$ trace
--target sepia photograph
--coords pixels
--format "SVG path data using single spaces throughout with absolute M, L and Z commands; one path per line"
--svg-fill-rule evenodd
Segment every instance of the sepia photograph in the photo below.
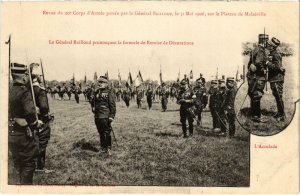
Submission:
M 236 105 L 235 103 L 238 122 L 239 122 L 242 127 L 254 135 L 265 136 L 275 135 L 286 128 L 294 117 L 296 106 L 299 96 L 293 93 L 299 86 L 294 76 L 297 72 L 293 72 L 293 67 L 297 64 L 294 54 L 295 51 L 293 43 L 285 43 L 283 39 L 281 42 L 278 38 L 269 36 L 265 29 L 258 35 L 256 43 L 251 43 L 249 42 L 243 43 L 243 56 L 245 56 L 245 61 L 248 60 L 244 68 L 245 72 L 246 72 L 244 81 L 237 94 Z
M 267 10 L 268 4 L 260 3 L 210 2 L 134 2 L 2 2 L 1 47 L 1 74 L 5 98 L 1 103 L 4 107 L 1 127 L 5 130 L 3 158 L 3 185 L 13 191 L 20 189 L 30 190 L 27 185 L 42 192 L 66 188 L 71 193 L 74 188 L 82 189 L 81 193 L 93 192 L 87 190 L 121 190 L 137 187 L 153 189 L 157 188 L 185 193 L 198 193 L 202 190 L 218 193 L 233 192 L 254 192 L 264 181 L 257 179 L 270 172 L 258 173 L 255 154 L 273 154 L 282 149 L 281 142 L 258 138 L 279 136 L 288 130 L 296 115 L 296 103 L 299 97 L 298 60 L 298 15 L 292 4 L 275 4 Z M 278 150 L 257 150 L 257 146 L 275 144 Z M 287 22 L 287 18 L 281 16 L 289 16 L 292 21 Z M 280 9 L 282 14 L 276 15 Z

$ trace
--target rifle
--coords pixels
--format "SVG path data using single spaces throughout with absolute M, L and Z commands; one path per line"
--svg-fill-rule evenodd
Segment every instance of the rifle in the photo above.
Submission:
M 50 113 L 50 108 L 48 98 L 47 91 L 46 91 L 46 95 L 47 105 L 49 114 L 49 118 L 51 122 L 52 121 L 54 120 L 54 116 L 53 113 Z M 45 90 L 46 90 L 45 76 L 44 75 L 43 66 L 42 61 L 40 58 L 41 70 L 42 70 L 43 82 Z
M 34 92 L 32 79 L 31 74 L 30 66 L 28 66 L 29 75 L 30 85 L 32 96 L 34 107 L 36 112 L 35 113 L 37 121 L 38 119 L 38 113 L 36 105 L 35 96 Z M 30 132 L 26 132 L 29 133 L 30 138 L 32 135 L 31 136 Z M 40 133 L 40 129 L 38 130 Z M 42 130 L 43 128 L 43 127 L 41 128 Z

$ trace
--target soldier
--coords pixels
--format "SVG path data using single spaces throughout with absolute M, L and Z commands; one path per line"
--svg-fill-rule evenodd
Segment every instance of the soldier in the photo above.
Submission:
M 72 90 L 72 93 L 74 93 L 75 98 L 77 105 L 79 102 L 79 95 L 81 92 L 80 87 L 78 86 L 74 83 Z
M 139 85 L 136 89 L 137 93 L 137 102 L 138 108 L 141 108 L 142 106 L 143 92 L 141 88 L 140 87 Z
M 196 83 L 199 79 L 203 85 L 204 84 L 205 84 L 206 81 L 202 74 L 203 73 L 200 73 L 200 77 L 196 80 Z
M 67 95 L 70 101 L 72 93 L 72 88 L 69 86 L 71 85 L 65 87 Z
M 219 135 L 226 135 L 226 117 L 224 109 L 222 106 L 224 101 L 225 101 L 226 88 L 225 81 L 224 79 L 219 79 L 218 82 L 218 90 L 216 100 L 216 113 L 217 117 L 219 120 L 220 127 L 221 131 Z
M 285 69 L 282 66 L 282 59 L 281 55 L 277 49 L 280 44 L 280 41 L 274 37 L 269 41 L 267 43 L 267 47 L 270 52 L 267 63 L 266 63 L 269 70 L 268 79 L 272 92 L 272 93 L 275 98 L 277 106 L 277 112 L 274 117 L 279 121 L 285 121 L 284 103 L 282 99 L 283 91 L 283 86 L 285 73 Z
M 116 93 L 116 100 L 119 102 L 121 98 L 122 92 L 121 88 L 118 88 L 117 92 Z
M 91 95 L 92 97 L 93 90 L 91 86 L 87 85 L 86 92 L 86 96 L 88 101 L 90 102 L 91 100 Z
M 184 80 L 181 81 L 181 87 L 178 96 L 177 100 L 177 104 L 180 104 L 180 120 L 182 124 L 183 136 L 183 138 L 187 138 L 187 133 L 186 120 L 188 120 L 189 126 L 189 136 L 192 136 L 193 134 L 193 116 L 190 109 L 193 109 L 194 105 L 193 92 L 191 88 L 189 88 L 189 84 Z
M 259 41 L 257 47 L 255 47 L 251 53 L 250 59 L 248 65 L 247 80 L 248 78 L 248 94 L 250 98 L 250 105 L 251 119 L 255 122 L 266 122 L 266 120 L 262 117 L 261 116 L 261 111 L 260 102 L 262 97 L 264 93 L 264 89 L 266 82 L 266 74 L 267 72 L 266 67 L 267 55 L 264 47 L 268 39 L 268 35 L 263 34 L 259 34 Z
M 222 105 L 223 110 L 224 108 L 226 119 L 229 125 L 229 137 L 233 137 L 235 133 L 235 119 L 234 102 L 236 93 L 236 89 L 235 80 L 233 77 L 228 77 L 226 81 L 226 87 L 227 87 L 223 104 Z
M 63 86 L 58 85 L 57 87 L 58 89 L 59 100 L 63 100 L 64 98 L 64 91 L 65 93 L 64 88 L 64 83 Z
M 41 79 L 39 75 L 37 73 L 37 69 L 40 65 L 37 63 L 34 63 L 30 64 L 30 74 L 31 72 L 32 83 L 36 105 L 39 111 L 38 115 L 38 119 L 42 121 L 44 123 L 43 127 L 37 134 L 38 139 L 39 143 L 39 154 L 37 160 L 36 172 L 46 172 L 49 170 L 44 169 L 45 167 L 46 155 L 46 151 L 47 145 L 50 139 L 51 131 L 50 125 L 51 117 L 49 114 L 49 108 L 48 104 L 47 95 L 44 87 L 41 86 Z
M 14 168 L 17 170 L 20 181 L 20 184 L 24 185 L 33 184 L 33 175 L 35 168 L 36 164 L 35 164 L 37 155 L 39 154 L 38 141 L 36 136 L 36 132 L 42 125 L 42 121 L 38 120 L 35 106 L 33 101 L 32 94 L 28 88 L 29 84 L 29 80 L 28 75 L 25 74 L 27 70 L 25 65 L 21 64 L 14 63 L 11 69 L 11 73 L 13 81 L 13 83 L 10 89 L 9 98 L 9 128 L 8 147 L 12 155 L 13 160 L 14 164 Z
M 202 117 L 201 117 L 203 109 L 206 107 L 208 100 L 206 93 L 206 89 L 204 85 L 202 80 L 197 78 L 196 85 L 193 90 L 194 90 L 194 94 L 196 95 L 196 102 L 195 100 L 196 111 L 198 118 L 197 124 L 198 126 L 200 125 L 200 121 L 202 121 Z
M 163 112 L 165 112 L 167 108 L 168 99 L 168 95 L 169 95 L 167 90 L 166 85 L 165 83 L 162 83 L 161 94 L 160 93 L 161 97 L 161 101 L 162 107 Z
M 116 113 L 116 109 L 115 96 L 112 90 L 108 88 L 108 80 L 106 76 L 100 76 L 99 81 L 98 79 L 99 84 L 99 88 L 96 88 L 91 101 L 92 112 L 94 113 L 96 127 L 100 136 L 100 143 L 102 151 L 102 152 L 106 153 L 110 156 L 111 144 L 111 124 L 114 120 L 115 115 Z
M 216 80 L 212 80 L 211 83 L 209 91 L 210 96 L 209 101 L 209 108 L 212 116 L 213 122 L 213 131 L 217 132 L 220 131 L 220 123 L 219 119 L 217 115 L 217 103 L 218 85 L 218 81 Z
M 130 105 L 130 103 L 131 93 L 129 89 L 125 89 L 123 92 L 123 95 L 122 96 L 125 103 L 127 107 L 127 109 Z
M 151 83 L 148 87 L 147 91 L 146 92 L 147 101 L 149 110 L 151 110 L 152 107 L 153 95 L 154 94 L 152 88 Z

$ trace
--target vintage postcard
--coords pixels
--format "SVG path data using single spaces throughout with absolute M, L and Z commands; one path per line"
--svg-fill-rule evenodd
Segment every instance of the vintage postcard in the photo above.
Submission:
M 0 3 L 1 15 L 1 137 L 1 193 L 81 193 L 161 193 L 188 194 L 211 193 L 226 194 L 239 193 L 299 193 L 299 2 L 294 1 L 288 2 L 160 1 L 14 2 L 5 1 Z

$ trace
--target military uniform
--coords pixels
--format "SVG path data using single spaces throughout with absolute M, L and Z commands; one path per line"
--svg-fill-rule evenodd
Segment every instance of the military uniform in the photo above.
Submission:
M 266 82 L 266 72 L 267 74 L 266 68 L 267 54 L 263 45 L 266 39 L 267 41 L 268 37 L 267 35 L 260 34 L 262 35 L 259 35 L 259 44 L 254 49 L 251 53 L 250 59 L 248 65 L 247 80 L 248 78 L 248 94 L 250 98 L 250 107 L 252 119 L 257 122 L 263 122 L 263 120 L 261 120 L 261 113 L 260 102 L 262 97 L 264 93 L 264 89 Z
M 227 82 L 226 84 L 227 86 L 224 101 L 222 105 L 222 107 L 225 111 L 226 117 L 226 119 L 229 125 L 229 135 L 230 137 L 234 136 L 235 132 L 235 117 L 234 104 L 236 93 L 236 89 L 234 79 L 233 77 L 229 77 L 228 79 L 227 77 Z
M 39 120 L 43 121 L 44 124 L 42 129 L 38 132 L 37 131 L 37 135 L 39 143 L 39 154 L 37 160 L 37 164 L 36 168 L 38 172 L 44 170 L 46 158 L 46 148 L 49 141 L 51 132 L 50 123 L 49 109 L 47 99 L 47 94 L 44 88 L 40 86 L 39 76 L 38 75 L 34 73 L 34 66 L 39 66 L 39 64 L 32 63 L 30 66 L 31 67 L 32 81 L 35 99 L 36 105 L 39 110 L 38 116 Z
M 153 88 L 149 87 L 146 93 L 147 100 L 149 111 L 152 107 L 153 95 L 154 94 L 152 89 Z
M 137 102 L 138 108 L 141 108 L 142 104 L 143 94 L 142 90 L 138 89 L 137 90 Z
M 196 81 L 196 82 L 200 82 L 203 86 L 206 82 L 206 81 L 202 74 L 200 72 L 200 76 Z
M 221 131 L 221 134 L 225 135 L 226 131 L 226 117 L 223 105 L 224 100 L 225 102 L 226 91 L 225 80 L 221 79 L 218 80 L 219 85 L 217 94 L 216 103 L 216 113 L 217 117 L 219 120 L 220 127 Z
M 168 99 L 168 92 L 164 83 L 163 83 L 160 94 L 161 95 L 161 99 L 162 109 L 164 111 L 166 111 L 167 107 Z
M 198 80 L 196 85 L 193 90 L 194 90 L 194 94 L 196 95 L 195 107 L 196 105 L 196 113 L 198 117 L 198 126 L 199 124 L 200 126 L 199 122 L 202 120 L 201 117 L 203 109 L 206 107 L 208 101 L 206 93 L 206 89 L 204 85 L 199 82 L 201 80 Z
M 187 131 L 186 120 L 188 120 L 189 126 L 189 133 L 191 137 L 193 134 L 193 116 L 191 112 L 193 112 L 194 108 L 193 91 L 191 88 L 184 88 L 182 87 L 179 92 L 177 100 L 177 103 L 180 104 L 180 120 L 182 124 L 183 135 L 185 139 L 187 136 Z M 181 81 L 182 86 L 183 86 L 187 84 L 185 80 Z
M 79 86 L 74 85 L 73 89 L 72 90 L 73 94 L 74 92 L 74 96 L 77 104 L 78 102 L 79 104 L 79 95 L 81 92 Z
M 220 128 L 220 121 L 218 116 L 217 115 L 217 97 L 218 91 L 217 80 L 213 80 L 212 82 L 211 80 L 211 85 L 209 91 L 210 96 L 209 101 L 209 108 L 212 116 L 213 122 L 213 129 L 215 130 L 219 130 Z
M 98 132 L 100 136 L 100 143 L 101 147 L 104 152 L 109 152 L 111 148 L 111 122 L 114 118 L 116 113 L 116 109 L 115 96 L 112 90 L 107 87 L 102 89 L 100 88 L 96 89 L 95 93 L 93 96 L 91 103 L 92 109 L 94 113 L 95 122 Z M 99 80 L 99 82 L 108 83 L 107 77 L 103 76 L 101 76 Z
M 275 38 L 272 38 L 268 43 L 268 45 L 272 45 L 271 50 L 268 59 L 267 65 L 269 69 L 268 80 L 270 82 L 270 86 L 272 91 L 272 93 L 275 98 L 277 106 L 277 113 L 274 117 L 278 119 L 278 121 L 282 121 L 285 119 L 284 104 L 283 100 L 282 99 L 285 70 L 282 66 L 282 58 L 277 48 L 280 44 L 279 40 Z
M 127 89 L 123 91 L 123 96 L 122 94 L 123 98 L 123 99 L 128 109 L 129 105 L 130 107 L 130 102 L 131 94 L 130 90 Z
M 9 132 L 8 137 L 9 151 L 11 152 L 14 163 L 14 166 L 18 173 L 20 180 L 20 184 L 32 184 L 33 180 L 33 175 L 35 168 L 36 164 L 36 158 L 39 153 L 39 147 L 37 138 L 35 132 L 39 125 L 38 120 L 36 116 L 36 110 L 33 102 L 32 95 L 29 88 L 27 87 L 27 83 L 22 82 L 18 77 L 25 77 L 26 66 L 20 64 L 14 63 L 11 69 L 11 73 L 13 78 L 13 84 L 10 89 L 9 98 Z

